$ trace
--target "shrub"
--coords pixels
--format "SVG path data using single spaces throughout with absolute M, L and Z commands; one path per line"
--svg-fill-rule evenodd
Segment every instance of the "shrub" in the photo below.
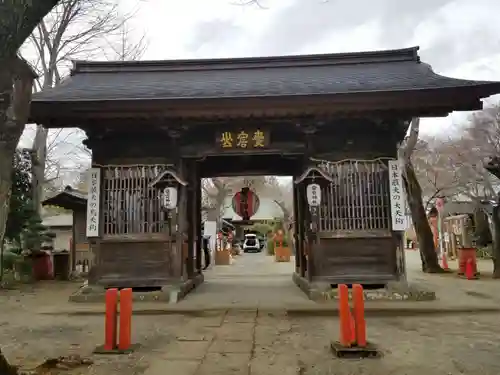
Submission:
M 272 227 L 270 225 L 261 223 L 257 223 L 253 225 L 249 228 L 252 230 L 258 232 L 263 236 L 266 236 L 268 232 L 272 231 Z
M 268 241 L 267 246 L 267 254 L 270 255 L 274 255 L 275 253 L 275 240 L 272 238 L 271 237 Z M 282 246 L 285 247 L 289 246 L 288 245 L 288 242 L 286 238 L 284 238 L 282 242 Z
M 15 253 L 10 251 L 6 251 L 3 255 L 3 261 L 2 265 L 5 271 L 6 270 L 14 270 L 15 263 L 21 258 L 21 256 Z
M 482 259 L 492 259 L 493 255 L 493 251 L 492 246 L 485 246 L 487 247 L 479 248 L 476 250 L 477 258 Z
M 273 256 L 275 254 L 274 247 L 274 241 L 271 239 L 269 239 L 267 245 L 267 254 L 271 256 Z
M 279 231 L 277 230 L 282 230 L 284 233 L 285 231 L 284 225 L 282 220 L 277 220 L 274 224 L 273 228 L 273 232 L 275 233 Z

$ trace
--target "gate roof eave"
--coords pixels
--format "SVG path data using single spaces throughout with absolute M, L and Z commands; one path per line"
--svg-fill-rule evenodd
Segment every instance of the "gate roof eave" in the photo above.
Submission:
M 173 117 L 234 117 L 294 113 L 307 111 L 315 113 L 344 110 L 348 111 L 390 109 L 399 96 L 400 106 L 404 104 L 411 115 L 424 116 L 445 115 L 454 110 L 472 110 L 481 108 L 480 99 L 500 93 L 500 82 L 464 80 L 439 75 L 432 70 L 431 66 L 420 61 L 418 47 L 396 50 L 315 55 L 168 61 L 102 62 L 75 61 L 71 76 L 59 85 L 33 95 L 30 121 L 38 123 L 49 122 L 60 122 L 65 115 L 69 122 L 92 114 L 110 117 L 117 115 L 136 117 L 144 116 Z

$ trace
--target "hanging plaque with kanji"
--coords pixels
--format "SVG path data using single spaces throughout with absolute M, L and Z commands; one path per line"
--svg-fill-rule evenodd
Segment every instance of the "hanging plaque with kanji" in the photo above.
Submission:
M 405 231 L 407 227 L 406 202 L 405 192 L 403 186 L 402 167 L 399 160 L 390 160 L 388 163 L 389 174 L 390 196 L 392 227 L 392 231 Z
M 251 129 L 227 130 L 218 132 L 216 136 L 216 141 L 222 150 L 245 150 L 252 149 L 254 150 L 267 148 L 269 144 L 269 133 L 259 128 L 255 128 Z

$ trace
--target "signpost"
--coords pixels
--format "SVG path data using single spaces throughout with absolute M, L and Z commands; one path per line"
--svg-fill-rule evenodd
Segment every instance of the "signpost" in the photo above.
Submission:
M 392 227 L 392 231 L 405 231 L 407 228 L 407 216 L 405 211 L 406 205 L 404 191 L 403 187 L 402 168 L 399 160 L 391 160 L 388 162 L 389 172 L 390 196 Z
M 100 198 L 101 176 L 101 172 L 100 168 L 90 168 L 89 173 L 89 184 L 87 203 L 87 213 L 86 234 L 87 238 L 99 237 L 100 211 Z
M 269 146 L 269 134 L 266 130 L 258 129 L 243 129 L 236 131 L 224 131 L 217 133 L 217 137 L 216 141 L 222 150 L 234 150 L 257 149 L 263 149 Z

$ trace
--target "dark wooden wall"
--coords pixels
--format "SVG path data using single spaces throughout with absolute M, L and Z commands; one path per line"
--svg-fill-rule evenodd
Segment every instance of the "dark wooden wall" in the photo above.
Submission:
M 73 217 L 73 237 L 71 263 L 71 270 L 75 271 L 77 262 L 82 262 L 80 263 L 88 262 L 89 266 L 91 266 L 94 258 L 86 235 L 86 208 L 82 207 L 81 209 L 76 209 L 72 211 Z
M 200 178 L 211 171 L 223 171 L 231 166 L 243 176 L 252 166 L 250 157 L 246 164 L 233 162 L 209 167 L 206 156 L 212 157 L 226 153 L 216 143 L 217 133 L 225 129 L 253 128 L 257 125 L 271 134 L 270 142 L 262 153 L 272 155 L 288 155 L 290 163 L 281 165 L 296 177 L 312 158 L 336 162 L 346 159 L 362 159 L 369 160 L 381 157 L 395 157 L 397 142 L 402 139 L 406 130 L 407 120 L 391 119 L 330 119 L 320 122 L 313 118 L 251 122 L 223 121 L 216 123 L 183 123 L 181 127 L 154 123 L 147 127 L 104 127 L 100 130 L 88 130 L 89 139 L 87 145 L 92 149 L 94 165 L 147 165 L 154 164 L 169 165 L 178 171 L 189 183 L 188 187 L 180 189 L 179 206 L 176 215 L 178 231 L 171 235 L 165 232 L 155 233 L 105 235 L 92 241 L 92 249 L 95 254 L 95 265 L 88 281 L 106 286 L 158 286 L 192 277 L 201 271 L 200 212 Z M 374 235 L 356 231 L 339 236 L 336 230 L 329 233 L 317 233 L 313 241 L 308 233 L 308 209 L 305 197 L 305 185 L 300 185 L 295 192 L 295 233 L 297 248 L 296 268 L 298 273 L 311 281 L 380 283 L 399 278 L 401 272 L 397 264 L 397 236 L 393 235 L 391 228 L 380 228 Z M 260 151 L 251 150 L 240 154 L 254 155 Z
M 326 282 L 331 284 L 348 283 L 381 284 L 404 277 L 405 270 L 398 260 L 400 248 L 400 236 L 392 231 L 390 224 L 390 199 L 388 190 L 380 191 L 380 185 L 376 188 L 384 195 L 384 219 L 378 219 L 369 224 L 352 221 L 342 230 L 338 222 L 328 225 L 318 225 L 319 230 L 316 234 L 308 233 L 307 227 L 310 219 L 305 194 L 305 182 L 297 187 L 296 202 L 298 214 L 307 219 L 303 225 L 299 219 L 296 225 L 296 241 L 298 248 L 298 273 L 312 282 Z M 406 131 L 408 119 L 386 119 L 382 120 L 362 119 L 335 120 L 336 126 L 319 128 L 310 139 L 311 146 L 308 151 L 312 158 L 337 163 L 350 159 L 368 161 L 378 158 L 397 158 L 397 143 L 402 139 Z M 360 203 L 352 200 L 353 194 L 347 190 L 347 199 L 351 199 L 348 212 L 336 213 L 344 218 L 357 216 L 366 218 L 369 214 L 368 209 L 355 208 Z M 322 200 L 333 199 L 333 210 L 338 209 L 340 202 L 331 197 L 332 192 L 338 192 L 338 186 L 323 189 Z M 388 173 L 381 173 L 382 182 L 388 179 Z M 325 220 L 325 210 L 320 210 L 323 216 L 321 220 Z M 368 224 L 377 228 L 369 230 Z M 316 161 L 316 166 L 322 164 Z M 370 185 L 375 185 L 373 180 Z
M 168 228 L 155 233 L 138 233 L 129 229 L 127 233 L 112 234 L 102 228 L 101 232 L 102 238 L 91 240 L 92 251 L 95 255 L 95 263 L 89 276 L 89 282 L 107 287 L 159 287 L 178 280 L 182 277 L 182 265 L 179 253 L 181 237 L 175 233 L 169 233 Z M 136 166 L 157 164 L 163 166 L 170 165 L 178 168 L 179 160 L 176 154 L 175 139 L 165 132 L 161 132 L 153 126 L 150 130 L 146 128 L 141 131 L 136 128 L 107 128 L 102 131 L 89 131 L 87 144 L 92 150 L 94 166 Z M 102 190 L 101 195 L 101 225 L 104 225 L 105 195 Z M 172 229 L 174 232 L 178 213 L 173 213 Z M 101 174 L 104 175 L 105 167 L 103 167 Z

